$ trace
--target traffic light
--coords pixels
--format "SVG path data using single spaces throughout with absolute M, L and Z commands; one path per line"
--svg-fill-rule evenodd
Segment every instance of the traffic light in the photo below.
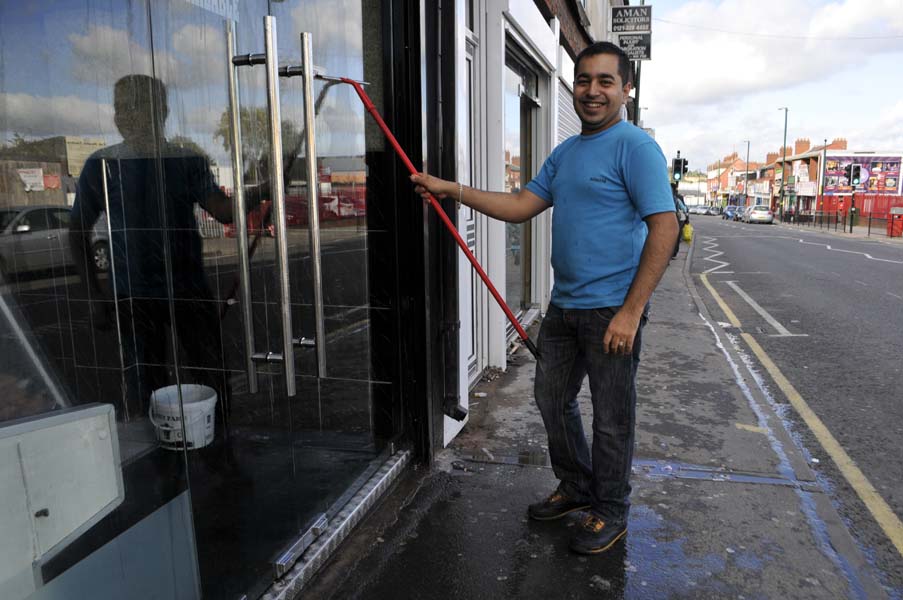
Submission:
M 844 175 L 846 179 L 848 185 L 852 185 L 852 173 L 854 165 L 852 163 L 847 165 L 843 169 Z
M 855 187 L 861 184 L 861 165 L 854 164 L 849 167 L 851 167 L 849 181 L 851 186 Z
M 683 164 L 684 160 L 679 158 L 672 159 L 672 177 L 675 182 L 679 182 L 682 178 L 683 174 Z
M 687 159 L 679 158 L 673 158 L 672 161 L 672 175 L 673 181 L 678 182 L 683 179 L 683 175 L 687 174 L 688 168 L 688 163 Z

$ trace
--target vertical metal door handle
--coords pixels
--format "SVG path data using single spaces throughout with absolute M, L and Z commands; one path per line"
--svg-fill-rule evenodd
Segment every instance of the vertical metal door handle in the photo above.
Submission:
M 252 357 L 254 353 L 254 332 L 250 283 L 250 264 L 246 207 L 244 195 L 241 128 L 236 67 L 233 62 L 235 39 L 235 22 L 227 19 L 226 27 L 228 78 L 231 155 L 233 167 L 233 222 L 237 230 L 239 262 L 240 299 L 244 329 L 245 360 L 249 392 L 253 394 L 258 392 L 258 382 L 256 365 Z
M 289 397 L 296 394 L 294 352 L 290 296 L 290 285 L 288 267 L 288 249 L 283 178 L 281 124 L 276 25 L 275 17 L 265 15 L 264 20 L 268 117 L 270 132 L 270 186 L 273 203 L 276 239 L 276 257 L 279 274 L 279 292 L 282 326 L 284 370 L 286 381 L 286 392 Z
M 306 136 L 306 164 L 308 180 L 309 235 L 313 284 L 315 319 L 315 331 L 318 377 L 326 377 L 326 349 L 325 338 L 322 267 L 321 258 L 318 191 L 319 186 L 316 149 L 315 113 L 313 95 L 313 83 L 315 75 L 313 68 L 311 33 L 302 32 L 301 40 L 304 98 L 304 109 Z
M 125 380 L 125 358 L 124 354 L 118 292 L 116 283 L 117 277 L 114 254 L 114 247 L 112 229 L 112 218 L 110 210 L 110 203 L 108 181 L 108 163 L 106 159 L 101 159 L 102 184 L 106 222 L 106 230 L 110 253 L 110 274 L 112 282 L 111 286 L 114 303 L 114 311 L 121 369 L 120 385 L 123 398 L 123 403 L 126 422 L 130 420 L 127 397 L 127 386 Z

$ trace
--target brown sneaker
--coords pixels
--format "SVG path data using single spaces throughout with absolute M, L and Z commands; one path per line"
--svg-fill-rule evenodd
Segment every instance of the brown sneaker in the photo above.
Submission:
M 627 529 L 626 523 L 607 523 L 595 515 L 591 513 L 586 515 L 577 532 L 570 542 L 570 549 L 580 554 L 598 554 L 607 551 L 619 540 L 626 535 Z
M 563 493 L 559 489 L 552 493 L 546 500 L 529 505 L 528 512 L 530 518 L 541 521 L 558 519 L 572 512 L 586 509 L 590 507 L 590 503 L 587 501 L 573 499 Z

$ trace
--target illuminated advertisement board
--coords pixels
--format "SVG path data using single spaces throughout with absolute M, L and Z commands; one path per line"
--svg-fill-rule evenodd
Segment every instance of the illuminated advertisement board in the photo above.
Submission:
M 901 163 L 903 163 L 903 156 L 828 156 L 826 162 L 824 190 L 826 194 L 848 194 L 853 191 L 844 168 L 852 164 L 858 164 L 861 169 L 861 184 L 856 188 L 856 192 L 887 194 L 900 194 L 901 184 Z

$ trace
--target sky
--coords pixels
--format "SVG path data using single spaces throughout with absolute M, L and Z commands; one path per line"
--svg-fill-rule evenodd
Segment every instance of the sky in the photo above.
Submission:
M 0 2 L 0 144 L 8 141 L 16 133 L 30 140 L 62 135 L 85 137 L 111 144 L 121 140 L 113 120 L 112 92 L 114 81 L 129 73 L 154 74 L 167 85 L 169 110 L 167 135 L 177 132 L 200 145 L 217 163 L 226 164 L 231 160 L 215 130 L 228 107 L 226 80 L 225 38 L 222 15 L 200 8 L 195 4 L 237 6 L 236 52 L 263 51 L 262 18 L 266 0 L 248 0 L 151 2 L 151 19 L 145 2 L 126 2 L 118 0 L 24 0 L 20 2 Z M 302 5 L 296 3 L 275 5 L 280 60 L 300 62 L 299 31 L 315 31 L 314 63 L 330 72 L 364 80 L 363 41 L 361 27 L 361 0 L 308 0 Z M 364 108 L 348 85 L 329 88 L 318 111 L 317 134 L 318 154 L 346 156 L 364 153 Z M 265 107 L 265 83 L 263 67 L 240 70 L 239 81 L 244 107 Z M 301 78 L 281 81 L 282 118 L 302 128 Z M 324 84 L 316 82 L 315 93 L 319 93 Z
M 652 7 L 652 59 L 642 65 L 639 107 L 644 125 L 655 129 L 655 138 L 670 159 L 679 149 L 692 170 L 698 170 L 735 151 L 745 160 L 748 140 L 750 162 L 764 161 L 766 152 L 777 152 L 784 139 L 784 111 L 779 108 L 787 107 L 787 143 L 792 149 L 797 138 L 808 138 L 814 147 L 837 138 L 847 138 L 849 150 L 903 153 L 903 0 L 646 0 Z
M 751 160 L 759 162 L 782 145 L 784 114 L 778 107 L 788 107 L 788 146 L 797 138 L 809 138 L 813 146 L 838 137 L 847 138 L 850 150 L 903 151 L 903 0 L 646 0 L 652 7 L 652 60 L 643 63 L 640 102 L 644 124 L 655 129 L 656 138 L 669 158 L 679 150 L 695 171 L 736 150 L 745 159 L 748 139 Z M 112 121 L 111 88 L 117 77 L 130 72 L 150 72 L 151 55 L 171 91 L 169 125 L 197 141 L 219 162 L 228 160 L 224 148 L 212 135 L 227 104 L 223 79 L 223 40 L 221 18 L 178 1 L 166 19 L 155 17 L 153 52 L 144 3 L 111 2 L 107 0 L 31 0 L 21 3 L 0 3 L 0 141 L 16 132 L 31 138 L 64 135 L 100 137 L 109 143 L 119 138 Z M 294 52 L 296 32 L 316 26 L 323 62 L 330 71 L 360 77 L 361 34 L 329 15 L 341 14 L 344 20 L 360 20 L 359 0 L 309 0 L 302 9 L 286 5 L 279 45 Z M 321 154 L 355 154 L 361 152 L 364 115 L 348 88 L 329 91 L 318 126 Z M 246 50 L 244 28 L 259 28 L 259 15 L 241 15 L 239 50 Z M 284 97 L 297 97 L 299 83 L 285 84 Z M 257 99 L 262 106 L 262 77 L 254 78 Z M 298 119 L 288 111 L 283 117 Z

